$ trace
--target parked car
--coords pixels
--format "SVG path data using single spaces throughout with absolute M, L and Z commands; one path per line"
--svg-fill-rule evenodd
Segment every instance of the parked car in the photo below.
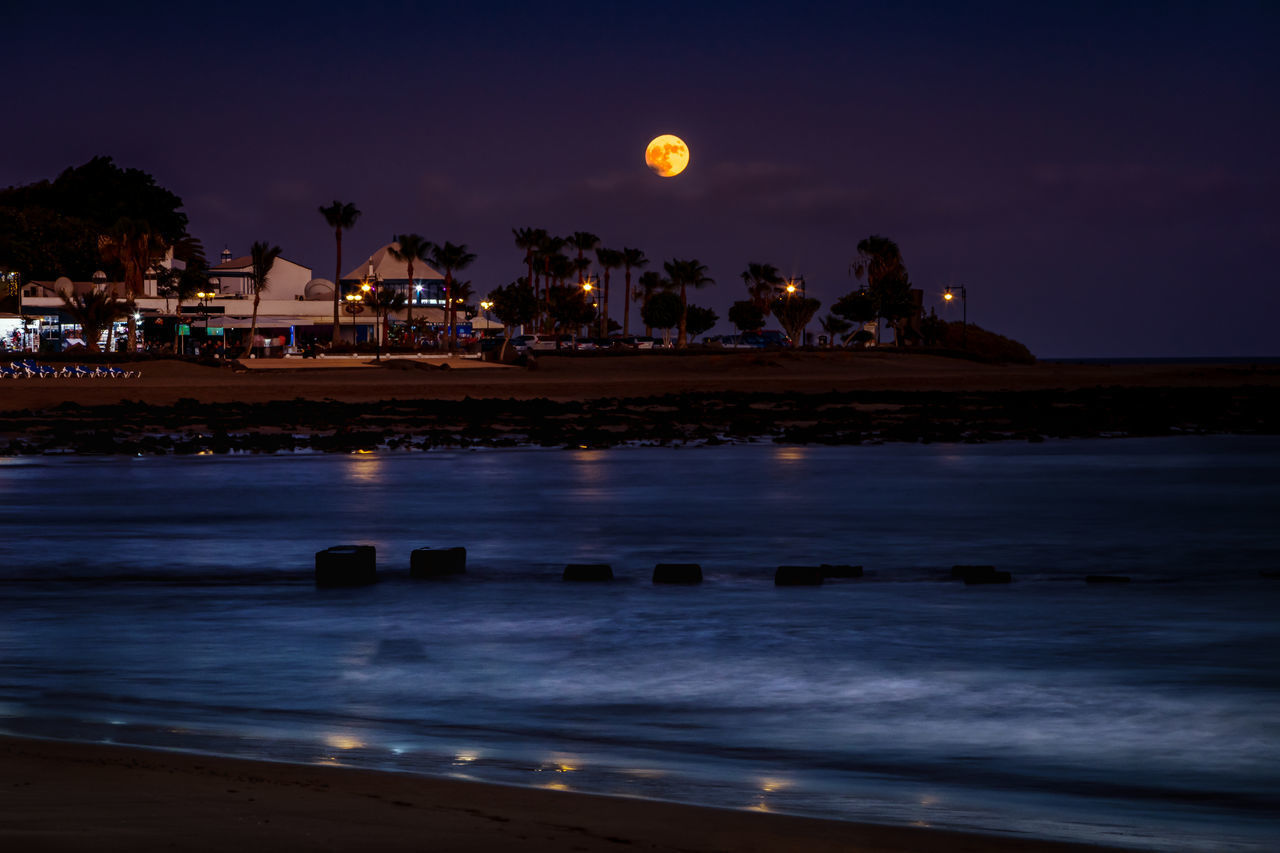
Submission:
M 628 336 L 617 339 L 621 346 L 637 349 L 653 349 L 655 345 L 654 338 L 646 336 Z
M 512 338 L 510 345 L 513 350 L 519 354 L 524 354 L 534 349 L 534 345 L 539 339 L 537 335 L 517 335 Z

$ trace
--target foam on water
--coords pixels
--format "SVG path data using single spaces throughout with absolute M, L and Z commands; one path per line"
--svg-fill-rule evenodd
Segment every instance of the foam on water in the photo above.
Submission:
M 1280 566 L 1280 544 L 1270 522 L 1280 504 L 1280 440 L 1231 438 L 959 447 L 729 448 L 219 458 L 63 459 L 0 466 L 0 727 L 12 732 L 373 767 L 874 821 L 906 822 L 1183 850 L 1268 850 L 1280 829 L 1280 675 L 1274 665 L 1280 583 L 1260 575 Z M 315 590 L 310 581 L 315 550 L 356 540 L 377 545 L 384 583 L 362 590 Z M 812 589 L 774 588 L 771 573 L 779 563 L 860 562 L 868 576 Z M 467 545 L 468 575 L 442 583 L 407 580 L 412 547 Z M 967 587 L 945 579 L 953 563 L 992 563 L 1016 575 L 1011 586 Z M 650 585 L 654 562 L 699 560 L 708 580 L 697 588 Z M 584 587 L 558 580 L 566 561 L 610 561 L 621 581 Z M 1085 586 L 1087 573 L 1131 574 L 1130 585 Z

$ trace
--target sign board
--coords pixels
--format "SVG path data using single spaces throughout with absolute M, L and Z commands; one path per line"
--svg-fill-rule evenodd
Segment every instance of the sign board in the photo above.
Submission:
M 210 326 L 205 330 L 207 336 L 224 336 L 224 328 L 220 326 Z
M 180 324 L 177 329 L 177 334 L 184 336 L 190 336 L 190 326 L 187 324 Z

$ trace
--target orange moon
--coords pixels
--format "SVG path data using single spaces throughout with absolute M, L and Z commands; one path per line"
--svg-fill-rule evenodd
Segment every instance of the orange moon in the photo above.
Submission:
M 656 174 L 663 177 L 672 177 L 681 173 L 688 165 L 690 158 L 689 148 L 678 136 L 665 134 L 652 139 L 646 148 L 645 161 L 648 167 Z

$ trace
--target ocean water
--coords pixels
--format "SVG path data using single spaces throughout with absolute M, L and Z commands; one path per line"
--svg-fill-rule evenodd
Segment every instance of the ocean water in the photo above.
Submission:
M 0 459 L 0 732 L 324 763 L 846 819 L 1108 843 L 1160 850 L 1272 850 L 1280 843 L 1280 578 L 1280 438 L 1194 437 L 956 446 L 638 448 L 220 457 Z M 355 541 L 377 545 L 381 583 L 362 589 L 317 590 L 312 582 L 315 550 Z M 863 564 L 866 576 L 807 589 L 773 586 L 776 565 L 817 562 Z M 406 577 L 412 548 L 467 546 L 468 574 L 441 582 Z M 649 575 L 660 561 L 699 561 L 707 580 L 699 587 L 653 586 Z M 956 563 L 991 563 L 1014 574 L 1012 585 L 967 587 L 947 578 Z M 605 585 L 562 582 L 565 562 L 610 562 L 618 579 Z M 1086 574 L 1127 574 L 1130 584 L 1086 585 Z

